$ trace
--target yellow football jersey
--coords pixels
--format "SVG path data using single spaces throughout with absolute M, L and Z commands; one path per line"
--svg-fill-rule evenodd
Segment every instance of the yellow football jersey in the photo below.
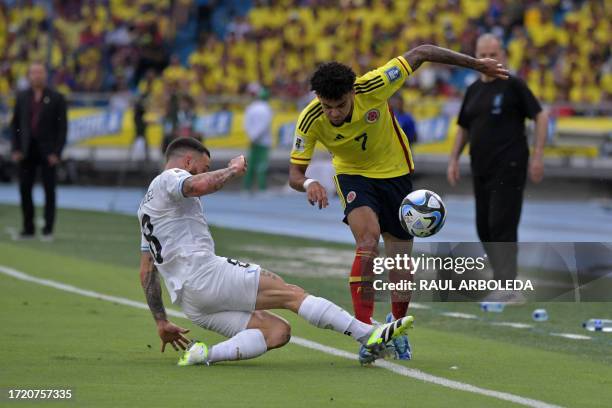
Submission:
M 353 111 L 350 119 L 340 126 L 334 126 L 325 115 L 318 99 L 314 99 L 301 113 L 297 121 L 295 137 L 290 160 L 293 164 L 306 165 L 310 162 L 316 142 L 322 143 L 333 156 L 333 164 L 337 174 L 351 174 L 374 178 L 389 178 L 401 176 L 413 171 L 414 167 L 408 140 L 396 121 L 387 101 L 402 85 L 408 76 L 413 72 L 406 60 L 401 56 L 393 59 L 385 65 L 367 73 L 357 79 L 354 86 L 355 96 Z

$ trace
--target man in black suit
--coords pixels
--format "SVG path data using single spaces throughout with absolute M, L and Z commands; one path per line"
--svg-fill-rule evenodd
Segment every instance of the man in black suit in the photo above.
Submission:
M 55 215 L 55 203 L 56 171 L 66 139 L 67 127 L 67 113 L 65 100 L 62 95 L 46 86 L 47 74 L 45 66 L 40 63 L 34 63 L 29 67 L 28 76 L 31 88 L 18 93 L 16 100 L 12 122 L 12 158 L 18 164 L 22 213 L 23 217 L 23 229 L 20 234 L 20 238 L 32 238 L 35 232 L 34 225 L 34 208 L 32 198 L 32 190 L 36 175 L 37 168 L 40 167 L 45 194 L 45 225 L 43 231 L 43 239 L 52 240 Z

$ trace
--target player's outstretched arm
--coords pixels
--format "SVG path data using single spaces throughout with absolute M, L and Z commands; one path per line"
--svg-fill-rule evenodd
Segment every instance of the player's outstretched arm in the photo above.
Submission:
M 170 343 L 176 351 L 179 347 L 184 350 L 190 341 L 182 335 L 185 334 L 190 330 L 179 327 L 168 321 L 162 299 L 162 291 L 158 272 L 153 261 L 151 254 L 143 252 L 141 256 L 140 274 L 141 284 L 143 288 L 148 305 L 156 322 L 158 334 L 161 340 L 161 351 L 164 352 L 166 344 Z
M 227 168 L 200 174 L 190 177 L 183 183 L 183 195 L 187 197 L 197 197 L 215 192 L 222 188 L 229 180 L 242 175 L 246 172 L 247 165 L 246 160 L 242 154 L 230 161 Z
M 479 59 L 441 47 L 427 44 L 428 45 L 421 45 L 405 53 L 403 56 L 406 59 L 413 71 L 417 69 L 423 62 L 433 62 L 464 67 L 476 70 L 488 76 L 507 79 L 510 72 L 494 59 L 486 58 Z

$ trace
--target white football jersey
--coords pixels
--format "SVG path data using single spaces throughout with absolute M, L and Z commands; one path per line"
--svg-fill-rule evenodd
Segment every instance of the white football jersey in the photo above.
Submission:
M 138 216 L 142 233 L 141 246 L 141 251 L 150 251 L 156 266 L 163 278 L 173 303 L 179 298 L 184 282 L 194 275 L 206 262 L 215 260 L 214 243 L 204 216 L 201 202 L 198 197 L 185 197 L 182 192 L 183 182 L 192 175 L 184 170 L 175 168 L 166 170 L 156 177 L 151 183 L 138 209 Z

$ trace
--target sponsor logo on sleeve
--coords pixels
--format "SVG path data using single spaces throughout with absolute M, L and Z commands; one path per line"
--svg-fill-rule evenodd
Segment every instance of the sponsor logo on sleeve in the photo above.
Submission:
M 392 82 L 400 78 L 401 77 L 401 73 L 399 68 L 394 66 L 385 71 L 385 73 L 390 82 Z
M 304 152 L 305 148 L 305 142 L 303 138 L 296 134 L 295 136 L 294 143 L 294 151 L 299 152 Z

